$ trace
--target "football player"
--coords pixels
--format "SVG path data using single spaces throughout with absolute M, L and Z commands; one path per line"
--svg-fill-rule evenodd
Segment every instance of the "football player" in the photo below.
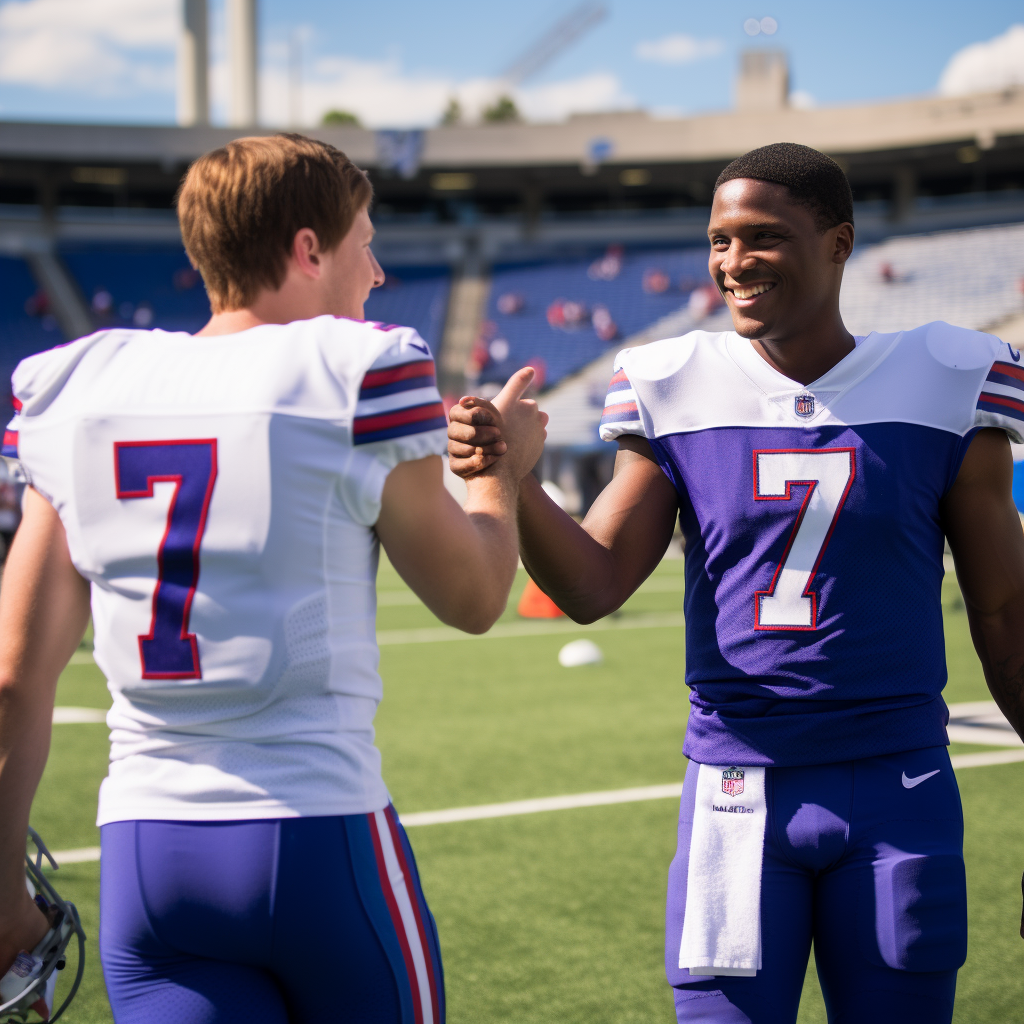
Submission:
M 994 698 L 1016 731 L 1024 737 L 1024 534 L 1011 495 L 1011 440 L 1024 434 L 1024 367 L 1017 352 L 991 336 L 937 322 L 904 332 L 853 337 L 838 308 L 843 270 L 855 244 L 851 189 L 838 163 L 807 147 L 781 143 L 752 151 L 726 167 L 717 181 L 709 227 L 709 270 L 732 313 L 734 332 L 694 333 L 619 353 L 602 422 L 602 438 L 619 440 L 615 476 L 580 527 L 557 507 L 530 476 L 521 485 L 519 513 L 521 556 L 534 580 L 575 620 L 588 623 L 617 609 L 659 563 L 679 517 L 685 545 L 686 680 L 691 690 L 678 850 L 669 872 L 665 962 L 679 1021 L 769 1024 L 795 1022 L 812 940 L 830 1022 L 936 1024 L 951 1020 L 957 971 L 967 952 L 961 803 L 946 748 L 945 667 L 940 593 L 945 539 L 953 553 L 976 647 Z M 452 467 L 466 475 L 507 457 L 500 411 L 472 398 L 451 412 Z
M 112 691 L 110 771 L 101 789 L 101 959 L 117 1024 L 335 1021 L 440 1024 L 446 1012 L 438 940 L 409 844 L 383 783 L 372 723 L 381 695 L 375 627 L 378 546 L 438 618 L 465 631 L 483 632 L 502 614 L 517 565 L 515 507 L 518 482 L 542 450 L 545 418 L 523 394 L 533 371 L 520 372 L 495 402 L 519 452 L 506 468 L 471 482 L 465 511 L 448 495 L 442 477 L 445 423 L 430 350 L 413 329 L 362 321 L 364 301 L 384 276 L 371 251 L 370 184 L 364 173 L 330 145 L 293 135 L 237 140 L 192 164 L 177 200 L 185 247 L 206 284 L 214 315 L 198 334 L 109 329 L 21 362 L 12 382 L 18 411 L 4 442 L 28 480 L 25 517 L 7 562 L 0 609 L 0 972 L 40 940 L 48 924 L 25 892 L 24 846 L 30 803 L 47 757 L 55 684 L 93 614 L 96 659 Z

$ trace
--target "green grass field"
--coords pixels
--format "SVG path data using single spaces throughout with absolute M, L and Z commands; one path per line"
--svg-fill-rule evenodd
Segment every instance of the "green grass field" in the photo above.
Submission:
M 682 562 L 666 560 L 608 629 L 585 633 L 565 621 L 550 635 L 514 635 L 465 641 L 393 642 L 438 625 L 387 565 L 381 569 L 379 625 L 386 696 L 377 718 L 385 775 L 400 813 L 682 780 L 685 767 L 680 751 L 686 716 L 682 632 L 678 627 L 628 628 L 681 609 Z M 671 998 L 662 973 L 662 919 L 666 871 L 674 849 L 677 806 L 672 799 L 413 828 L 409 831 L 442 938 L 451 1024 L 498 1022 L 624 1024 L 674 1021 Z M 1001 1024 L 1020 1019 L 1024 998 L 1024 944 L 1019 937 L 1021 871 L 1024 866 L 1024 813 L 1013 795 L 1024 782 L 1024 764 L 965 769 L 958 773 L 964 799 L 971 930 L 969 959 L 960 974 L 956 1022 Z M 96 845 L 95 796 L 107 762 L 104 725 L 59 725 L 32 819 L 54 851 Z M 111 1021 L 96 954 L 98 864 L 85 862 L 60 869 L 61 891 L 78 904 L 91 940 L 85 988 L 65 1019 L 74 1024 Z M 950 703 L 988 697 L 970 641 L 956 583 L 947 579 L 945 598 Z M 62 675 L 57 704 L 107 707 L 104 679 L 92 664 L 74 664 Z M 603 665 L 566 670 L 555 660 L 560 646 L 577 636 L 590 635 L 605 651 Z M 826 1021 L 816 981 L 809 971 L 800 1024 Z M 503 620 L 514 634 L 518 620 L 511 609 Z

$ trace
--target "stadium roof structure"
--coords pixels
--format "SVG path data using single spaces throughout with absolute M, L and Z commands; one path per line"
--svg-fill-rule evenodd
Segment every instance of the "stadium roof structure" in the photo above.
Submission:
M 967 142 L 986 150 L 1009 138 L 1024 140 L 1024 87 L 961 97 L 923 97 L 872 104 L 803 109 L 741 110 L 679 118 L 655 118 L 642 111 L 573 115 L 560 123 L 514 123 L 446 126 L 425 130 L 420 165 L 427 170 L 454 167 L 520 167 L 526 165 L 561 165 L 590 168 L 600 164 L 719 162 L 758 146 L 781 140 L 798 142 L 829 153 L 854 158 L 860 154 Z M 205 152 L 244 134 L 268 134 L 278 129 L 36 123 L 0 122 L 0 160 L 188 162 Z M 377 134 L 356 126 L 305 128 L 306 133 L 336 145 L 368 169 L 378 165 Z M 595 156 L 595 141 L 606 143 Z

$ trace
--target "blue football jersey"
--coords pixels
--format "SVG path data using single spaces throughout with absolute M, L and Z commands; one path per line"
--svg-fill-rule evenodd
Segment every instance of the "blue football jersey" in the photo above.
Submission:
M 684 752 L 695 760 L 711 764 L 798 765 L 844 761 L 946 743 L 947 711 L 940 695 L 946 679 L 941 603 L 944 539 L 939 510 L 977 428 L 1000 427 L 1018 442 L 1024 429 L 1024 376 L 1019 353 L 991 336 L 935 322 L 912 331 L 870 335 L 820 379 L 804 387 L 776 370 L 736 333 L 695 333 L 619 353 L 600 430 L 606 441 L 627 432 L 644 436 L 678 493 L 685 548 L 686 683 L 691 687 L 691 709 Z

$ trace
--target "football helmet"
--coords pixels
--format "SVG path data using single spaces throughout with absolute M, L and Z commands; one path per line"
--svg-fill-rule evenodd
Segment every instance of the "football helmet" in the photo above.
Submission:
M 42 870 L 44 856 L 55 871 L 58 865 L 37 833 L 29 827 L 28 838 L 35 847 L 35 856 L 26 850 L 27 885 L 30 893 L 50 923 L 50 930 L 32 951 L 22 951 L 6 974 L 0 980 L 0 1024 L 38 1020 L 54 1022 L 59 1018 L 75 996 L 83 976 L 85 935 L 75 906 L 61 898 Z M 73 936 L 78 939 L 77 973 L 69 993 L 57 1010 L 53 1012 L 57 973 L 66 967 L 66 950 Z

